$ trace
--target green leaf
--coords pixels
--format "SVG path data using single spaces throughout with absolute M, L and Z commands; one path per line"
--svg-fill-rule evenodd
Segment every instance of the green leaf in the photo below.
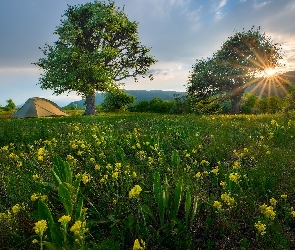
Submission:
M 72 184 L 72 171 L 70 167 L 70 164 L 68 162 L 64 162 L 64 169 L 66 180 L 64 181 L 70 184 Z
M 60 201 L 62 202 L 67 213 L 67 215 L 70 215 L 71 217 L 73 210 L 73 205 L 72 201 L 71 194 L 68 188 L 63 183 L 59 185 L 58 189 L 58 193 Z
M 197 197 L 194 197 L 193 206 L 191 214 L 190 227 L 193 225 L 197 210 L 198 205 L 198 201 L 199 201 Z
M 59 186 L 62 182 L 59 177 L 58 174 L 53 170 L 55 169 L 51 169 L 52 176 L 54 180 L 56 186 Z
M 183 186 L 183 178 L 180 178 L 174 191 L 173 208 L 173 215 L 172 213 L 173 219 L 176 218 L 176 217 L 178 213 L 179 208 L 182 196 Z
M 80 198 L 77 205 L 75 216 L 75 221 L 80 220 L 82 220 L 81 216 L 82 217 L 83 202 L 83 198 L 81 196 Z
M 150 216 L 155 223 L 157 223 L 156 219 L 152 212 L 148 206 L 144 204 L 144 205 L 141 206 L 142 211 L 146 214 Z
M 62 246 L 62 236 L 61 238 L 62 233 L 60 230 L 59 226 L 56 225 L 53 219 L 51 212 L 46 204 L 41 200 L 39 200 L 38 203 L 38 212 L 40 220 L 44 219 L 45 220 L 47 221 L 51 236 L 53 242 L 58 246 Z
M 165 207 L 166 197 L 165 191 L 163 189 L 160 180 L 160 176 L 158 172 L 156 172 L 154 176 L 154 180 L 153 187 L 154 195 L 158 206 L 160 221 L 161 226 L 163 226 L 164 222 Z
M 191 205 L 191 195 L 189 189 L 186 193 L 185 209 L 185 222 L 187 227 L 188 227 L 188 223 L 190 211 Z
M 175 150 L 172 152 L 172 164 L 173 168 L 177 168 L 176 169 L 180 166 L 180 159 L 179 152 Z
M 51 242 L 43 241 L 43 244 L 50 250 L 58 250 L 61 248 L 59 248 L 52 243 Z
M 54 168 L 53 168 L 55 173 L 62 182 L 66 181 L 65 180 L 64 168 L 62 158 L 56 155 L 53 158 Z

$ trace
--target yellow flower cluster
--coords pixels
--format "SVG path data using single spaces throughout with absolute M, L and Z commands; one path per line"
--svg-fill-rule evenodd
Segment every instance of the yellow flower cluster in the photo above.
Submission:
M 273 206 L 268 206 L 265 204 L 264 204 L 260 206 L 260 210 L 263 215 L 264 213 L 264 215 L 272 220 L 274 220 L 275 216 L 276 216 L 276 212 L 274 210 Z
M 255 223 L 254 227 L 255 225 L 255 227 L 261 235 L 264 235 L 266 232 L 266 225 L 262 223 L 259 221 L 256 223 Z
M 222 210 L 222 203 L 218 201 L 214 201 L 213 206 L 214 207 L 218 210 Z
M 64 215 L 61 217 L 60 218 L 58 221 L 59 222 L 62 224 L 67 224 L 71 219 L 71 217 L 67 215 Z
M 219 167 L 217 166 L 211 170 L 211 172 L 217 175 L 219 171 Z
M 221 195 L 221 199 L 229 206 L 233 206 L 235 203 L 235 202 L 234 198 L 229 195 L 231 194 L 225 193 Z
M 45 153 L 45 149 L 43 148 L 39 148 L 37 152 L 38 157 L 38 161 L 43 161 L 43 158 Z
M 83 222 L 79 220 L 74 223 L 74 224 L 70 229 L 70 231 L 74 233 L 74 235 L 79 236 L 80 236 L 87 232 L 89 230 L 86 227 L 86 223 L 85 221 Z
M 49 198 L 48 197 L 47 195 L 44 195 L 33 193 L 33 195 L 31 195 L 31 201 L 35 201 L 39 199 L 43 200 L 41 201 L 45 201 Z
M 141 250 L 145 249 L 145 242 L 141 239 L 139 240 L 137 239 L 134 241 L 133 250 Z
M 231 173 L 229 176 L 229 178 L 232 182 L 239 183 L 240 177 L 241 176 L 237 173 Z
M 12 207 L 12 211 L 15 215 L 16 214 L 20 211 L 21 208 L 19 204 L 17 204 Z
M 36 234 L 37 234 L 41 237 L 42 237 L 44 232 L 45 232 L 48 227 L 47 228 L 47 224 L 46 220 L 41 220 L 35 223 L 35 227 L 32 228 L 34 229 Z
M 84 173 L 82 176 L 82 182 L 85 184 L 87 184 L 91 179 L 92 178 L 90 174 Z
M 135 185 L 129 192 L 129 198 L 133 198 L 138 197 L 142 190 L 142 189 L 139 185 Z

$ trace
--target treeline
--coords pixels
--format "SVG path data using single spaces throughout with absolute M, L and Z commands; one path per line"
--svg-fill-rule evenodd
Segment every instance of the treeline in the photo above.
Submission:
M 97 105 L 97 111 L 105 111 L 103 112 L 113 111 L 146 112 L 172 114 L 186 114 L 190 113 L 201 114 L 229 114 L 232 112 L 231 101 L 225 97 L 211 97 L 198 102 L 186 96 L 178 95 L 174 95 L 174 99 L 169 101 L 158 98 L 154 98 L 149 101 L 144 100 L 137 103 L 135 102 L 135 98 L 123 92 L 122 96 L 111 94 L 107 95 L 104 102 L 100 105 Z M 240 106 L 240 113 L 245 114 L 252 114 L 273 113 L 290 111 L 295 109 L 295 89 L 291 89 L 284 97 L 273 96 L 261 97 L 257 94 L 248 92 L 244 93 L 241 99 Z

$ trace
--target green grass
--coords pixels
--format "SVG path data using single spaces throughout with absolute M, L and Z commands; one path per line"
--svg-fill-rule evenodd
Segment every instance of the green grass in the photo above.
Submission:
M 84 199 L 83 207 L 88 207 L 86 219 L 88 231 L 83 237 L 85 249 L 132 249 L 135 239 L 143 239 L 147 249 L 290 249 L 295 248 L 294 237 L 295 219 L 293 214 L 295 191 L 295 156 L 294 151 L 295 119 L 294 115 L 218 115 L 210 116 L 138 114 L 118 113 L 116 114 L 104 114 L 92 117 L 81 116 L 75 117 L 31 119 L 0 119 L 0 221 L 1 249 L 39 249 L 40 245 L 31 243 L 34 238 L 40 240 L 33 229 L 34 223 L 47 217 L 40 212 L 40 204 L 48 208 L 55 221 L 45 232 L 48 242 L 55 242 L 52 226 L 57 224 L 56 231 L 60 225 L 57 221 L 66 211 L 67 201 L 61 199 L 61 192 L 52 172 L 55 155 L 69 163 L 74 179 L 77 174 L 90 181 L 81 182 L 78 196 Z M 129 198 L 129 192 L 137 184 L 143 190 L 133 198 Z M 63 244 L 75 244 L 73 232 L 69 231 Z M 48 196 L 44 201 L 32 201 L 30 197 L 34 194 Z M 265 230 L 258 230 L 254 225 L 259 221 L 266 226 Z M 11 209 L 18 203 L 20 208 L 16 213 Z M 260 208 L 264 204 L 268 207 L 267 211 Z M 73 200 L 74 210 L 79 207 Z M 69 224 L 69 229 L 74 223 L 73 219 Z M 81 244 L 75 248 L 83 249 Z M 271 198 L 277 200 L 276 205 Z

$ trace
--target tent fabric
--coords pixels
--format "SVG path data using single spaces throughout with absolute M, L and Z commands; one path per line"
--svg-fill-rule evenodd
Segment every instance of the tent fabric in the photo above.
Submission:
M 59 106 L 53 102 L 49 100 L 43 98 L 33 97 L 34 98 L 29 98 L 21 108 L 15 113 L 10 117 L 15 118 L 23 118 L 34 117 L 55 116 L 69 116 L 64 112 L 63 112 Z

